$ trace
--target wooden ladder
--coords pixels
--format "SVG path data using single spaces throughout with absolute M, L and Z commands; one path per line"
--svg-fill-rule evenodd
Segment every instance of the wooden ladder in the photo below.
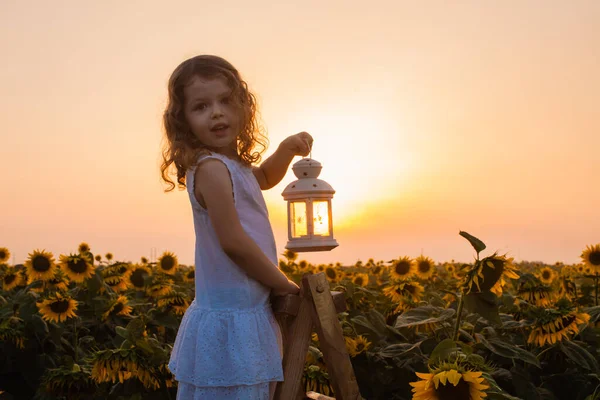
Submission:
M 331 292 L 325 274 L 322 272 L 317 274 L 305 274 L 302 279 L 299 295 L 290 295 L 274 298 L 273 303 L 273 309 L 282 331 L 284 352 L 283 357 L 284 382 L 278 382 L 275 394 L 275 400 L 299 400 L 308 398 L 325 400 L 332 398 L 316 393 L 305 394 L 301 386 L 305 362 L 312 332 L 316 330 L 324 360 L 327 366 L 331 384 L 337 400 L 362 400 L 346 347 L 341 326 L 336 315 L 346 309 L 344 293 L 340 292 Z

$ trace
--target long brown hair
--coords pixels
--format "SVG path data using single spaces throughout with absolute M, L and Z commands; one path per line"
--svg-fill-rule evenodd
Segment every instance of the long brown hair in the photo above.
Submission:
M 239 159 L 244 165 L 249 166 L 261 160 L 261 154 L 266 148 L 268 140 L 258 122 L 258 111 L 255 97 L 248 89 L 248 85 L 241 77 L 238 71 L 227 61 L 220 57 L 212 55 L 200 55 L 182 62 L 173 72 L 168 83 L 168 102 L 163 115 L 164 135 L 164 143 L 162 151 L 162 162 L 160 168 L 162 179 L 170 185 L 164 192 L 172 191 L 175 187 L 175 183 L 171 179 L 169 171 L 170 164 L 175 164 L 176 169 L 177 183 L 180 189 L 185 188 L 185 175 L 187 170 L 195 161 L 199 153 L 210 149 L 203 144 L 192 132 L 185 118 L 184 109 L 185 104 L 184 91 L 185 86 L 195 77 L 209 78 L 224 77 L 232 91 L 231 97 L 240 113 L 242 129 L 237 139 L 236 149 Z M 257 144 L 261 149 L 256 150 Z

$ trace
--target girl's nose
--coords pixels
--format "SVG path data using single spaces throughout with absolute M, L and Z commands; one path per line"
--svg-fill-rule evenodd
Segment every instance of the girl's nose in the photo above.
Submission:
M 212 111 L 212 118 L 217 118 L 215 117 L 223 116 L 224 114 L 222 107 L 219 105 L 218 105 L 214 107 Z

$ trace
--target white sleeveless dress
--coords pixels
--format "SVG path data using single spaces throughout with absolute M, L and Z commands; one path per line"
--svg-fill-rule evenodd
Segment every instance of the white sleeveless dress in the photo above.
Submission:
M 281 346 L 281 334 L 270 305 L 270 289 L 250 277 L 225 254 L 221 247 L 207 212 L 198 202 L 194 194 L 194 177 L 196 165 L 186 172 L 186 185 L 192 207 L 196 239 L 195 252 L 195 297 L 182 319 L 173 347 L 168 366 L 178 382 L 177 400 L 268 400 L 274 386 L 272 382 L 283 381 Z M 243 228 L 274 264 L 278 265 L 275 241 L 263 195 L 251 168 L 218 153 L 200 156 L 198 161 L 205 158 L 214 158 L 223 162 L 229 170 L 233 186 L 234 203 Z

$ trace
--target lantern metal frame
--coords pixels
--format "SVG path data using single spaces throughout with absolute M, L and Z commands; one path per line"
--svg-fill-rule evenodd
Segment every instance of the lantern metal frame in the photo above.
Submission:
M 322 168 L 322 164 L 311 158 L 303 158 L 294 164 L 292 169 L 298 179 L 288 184 L 282 193 L 282 195 L 287 202 L 288 241 L 285 248 L 295 252 L 303 252 L 326 251 L 331 250 L 339 245 L 333 235 L 332 200 L 335 190 L 326 182 L 318 178 Z M 314 202 L 326 201 L 327 207 L 327 219 L 328 235 L 315 235 L 314 216 Z M 298 236 L 293 235 L 292 226 L 295 222 L 291 219 L 292 213 L 292 208 L 294 203 L 305 203 L 306 231 L 306 235 Z

